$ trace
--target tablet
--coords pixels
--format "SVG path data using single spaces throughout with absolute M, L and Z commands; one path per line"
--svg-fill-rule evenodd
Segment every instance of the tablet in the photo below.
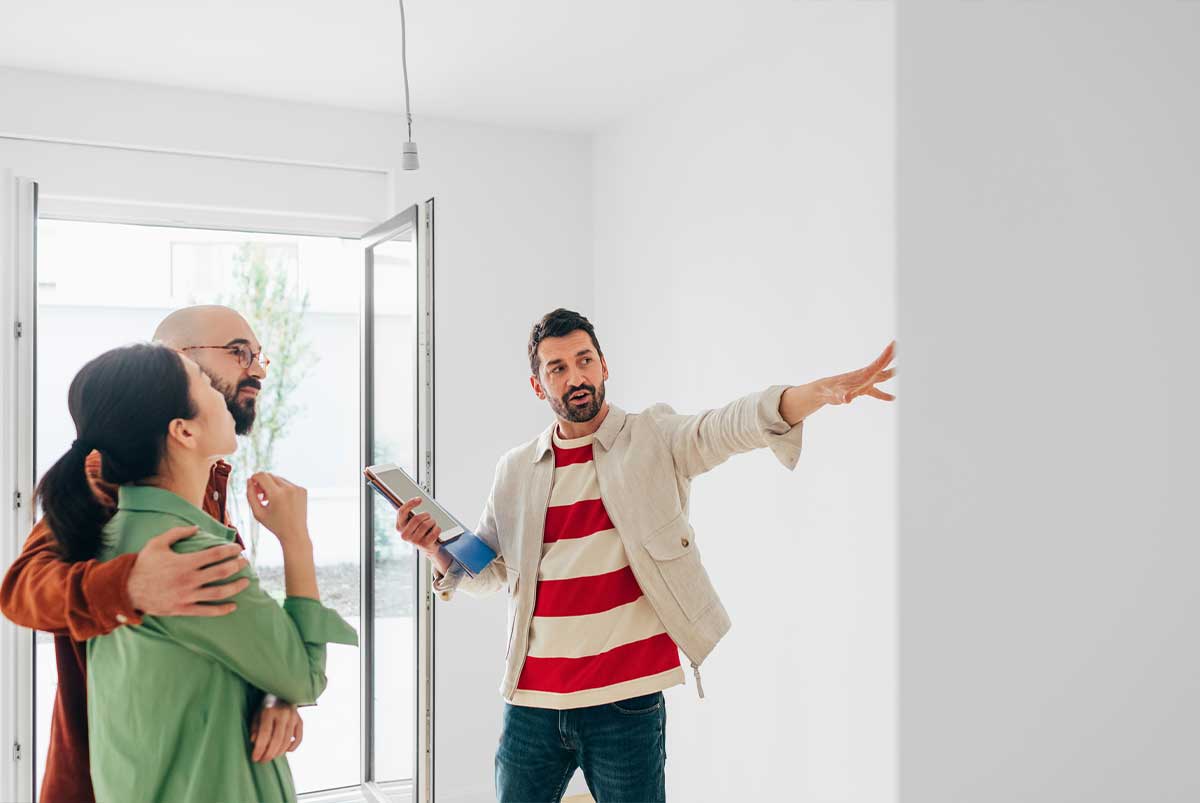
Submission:
M 414 512 L 419 513 L 427 513 L 441 529 L 440 540 L 444 542 L 454 538 L 468 530 L 461 523 L 440 505 L 417 484 L 415 480 L 401 468 L 393 464 L 382 464 L 366 467 L 363 472 L 369 485 L 391 503 L 397 509 L 412 497 L 420 497 L 422 501 Z
M 398 508 L 408 500 L 418 496 L 422 501 L 414 511 L 428 513 L 441 530 L 439 541 L 443 550 L 452 558 L 455 565 L 472 577 L 482 571 L 497 557 L 496 553 L 488 544 L 468 530 L 419 486 L 414 479 L 399 467 L 392 464 L 383 464 L 364 468 L 364 475 L 369 486 Z

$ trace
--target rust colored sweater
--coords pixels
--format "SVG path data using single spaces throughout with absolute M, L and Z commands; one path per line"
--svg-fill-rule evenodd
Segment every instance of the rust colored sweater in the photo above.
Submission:
M 42 803 L 91 803 L 94 799 L 90 776 L 86 694 L 86 640 L 110 632 L 120 625 L 141 623 L 141 613 L 134 608 L 127 595 L 128 579 L 137 557 L 134 553 L 105 562 L 87 561 L 68 563 L 59 554 L 56 540 L 44 519 L 36 524 L 21 553 L 8 570 L 0 587 L 0 611 L 15 624 L 54 634 L 58 679 L 45 772 L 39 798 Z M 220 461 L 213 467 L 204 501 L 204 511 L 217 520 L 227 522 L 226 499 L 230 465 Z M 100 480 L 100 455 L 94 451 L 87 459 L 86 468 L 94 493 L 107 508 L 115 509 L 116 489 Z

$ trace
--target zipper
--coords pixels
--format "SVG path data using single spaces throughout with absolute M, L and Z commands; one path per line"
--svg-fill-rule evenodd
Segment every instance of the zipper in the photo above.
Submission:
M 703 688 L 701 682 L 699 665 L 693 661 L 686 651 L 681 648 L 680 649 L 688 659 L 693 670 L 697 688 L 698 695 L 701 700 L 705 699 Z M 665 628 L 667 628 L 668 634 L 678 647 L 679 642 L 670 631 L 662 617 L 654 606 L 653 600 L 649 596 L 645 596 Z M 605 493 L 600 478 L 599 464 L 596 460 L 596 456 L 594 453 L 593 460 L 596 464 L 597 485 L 603 500 Z M 642 581 L 634 564 L 630 561 L 629 565 L 640 588 L 645 592 L 646 585 Z M 606 505 L 606 511 L 618 532 L 622 532 L 620 525 L 613 517 L 611 511 L 608 510 Z
M 510 655 L 515 636 L 517 619 L 514 610 L 513 620 L 508 637 L 508 639 L 505 658 L 506 662 Z M 517 595 L 519 595 L 521 588 L 520 577 L 518 573 L 517 586 L 515 590 Z M 512 603 L 516 606 L 516 600 Z

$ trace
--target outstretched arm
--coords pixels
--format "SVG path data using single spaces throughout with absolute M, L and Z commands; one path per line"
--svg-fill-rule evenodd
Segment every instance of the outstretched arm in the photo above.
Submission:
M 780 414 L 788 424 L 794 426 L 825 405 L 845 404 L 860 396 L 867 395 L 886 401 L 895 401 L 895 396 L 878 389 L 874 386 L 895 376 L 896 370 L 891 367 L 895 350 L 894 340 L 873 363 L 863 369 L 817 380 L 805 385 L 790 387 L 782 394 L 779 407 Z
M 692 415 L 681 415 L 665 404 L 656 405 L 645 411 L 656 423 L 666 439 L 678 470 L 688 478 L 707 472 L 733 455 L 764 447 L 770 448 L 780 462 L 791 470 L 797 465 L 801 447 L 803 424 L 807 417 L 827 404 L 844 404 L 863 394 L 890 401 L 895 398 L 873 386 L 892 377 L 896 371 L 888 368 L 894 351 L 894 343 L 888 346 L 877 360 L 864 369 L 818 380 L 804 385 L 789 387 L 779 385 L 737 400 L 723 407 Z

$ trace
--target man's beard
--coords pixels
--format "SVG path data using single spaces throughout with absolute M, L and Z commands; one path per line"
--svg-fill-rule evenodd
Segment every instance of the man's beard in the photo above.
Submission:
M 241 381 L 236 387 L 230 383 L 225 382 L 214 374 L 204 371 L 211 379 L 214 385 L 222 394 L 225 398 L 228 409 L 234 420 L 236 435 L 243 436 L 249 434 L 255 422 L 257 411 L 256 407 L 257 397 L 251 397 L 239 402 L 238 397 L 241 389 L 249 387 L 261 390 L 261 382 L 252 376 Z
M 598 389 L 588 384 L 572 387 L 560 398 L 548 397 L 552 408 L 559 417 L 572 422 L 579 423 L 590 421 L 598 414 L 604 403 L 605 397 L 605 386 L 602 381 Z M 590 391 L 590 402 L 583 406 L 574 405 L 570 403 L 570 396 L 580 391 Z

